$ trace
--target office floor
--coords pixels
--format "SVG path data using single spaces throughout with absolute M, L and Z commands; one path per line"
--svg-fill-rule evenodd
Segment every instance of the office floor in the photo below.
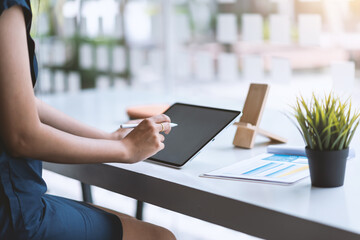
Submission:
M 217 240 L 221 239 L 232 240 L 256 240 L 257 238 L 212 224 L 190 217 L 167 210 L 146 203 L 144 210 L 144 220 L 170 229 L 176 236 L 180 240 Z M 54 195 L 65 197 L 76 200 L 81 200 L 81 193 L 80 182 L 45 170 L 43 172 L 43 176 L 48 186 L 48 193 Z M 95 204 L 110 208 L 123 213 L 131 215 L 134 215 L 136 208 L 136 201 L 130 198 L 102 189 L 92 186 L 93 198 Z

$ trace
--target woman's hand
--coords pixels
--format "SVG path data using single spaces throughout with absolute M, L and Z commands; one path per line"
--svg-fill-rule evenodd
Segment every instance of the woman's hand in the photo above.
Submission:
M 135 128 L 122 140 L 127 150 L 128 155 L 127 158 L 128 162 L 133 163 L 144 160 L 153 155 L 164 148 L 164 144 L 163 142 L 165 139 L 164 135 L 160 134 L 161 130 L 162 131 L 167 134 L 171 131 L 170 118 L 163 114 L 161 115 L 155 116 L 144 120 Z
M 129 128 L 125 129 L 120 128 L 114 132 L 110 134 L 110 139 L 113 140 L 121 140 L 127 136 L 133 129 Z M 138 119 L 134 120 L 131 120 L 125 123 L 128 124 L 137 124 L 141 123 L 144 119 Z

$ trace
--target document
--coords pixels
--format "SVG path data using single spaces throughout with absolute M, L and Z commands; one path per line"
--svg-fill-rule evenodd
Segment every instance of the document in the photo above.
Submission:
M 200 175 L 200 177 L 216 178 L 221 179 L 250 181 L 270 183 L 285 185 L 290 185 L 310 176 L 309 168 L 304 146 L 276 145 L 271 145 L 267 147 L 267 152 L 254 157 L 211 172 Z M 348 160 L 355 157 L 355 150 L 350 147 Z
M 222 179 L 255 181 L 288 185 L 296 182 L 309 176 L 309 168 L 307 159 L 305 156 L 287 155 L 264 153 L 253 158 L 245 160 L 229 166 L 201 175 L 201 177 L 218 178 Z

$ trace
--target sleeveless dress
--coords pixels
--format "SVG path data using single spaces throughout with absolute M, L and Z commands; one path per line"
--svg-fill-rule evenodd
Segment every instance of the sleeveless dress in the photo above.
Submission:
M 46 184 L 42 178 L 42 162 L 34 159 L 12 158 L 4 151 L 1 153 L 2 146 L 0 144 L 0 240 L 43 240 L 47 239 L 56 240 L 69 240 L 73 239 L 80 240 L 117 240 L 122 239 L 123 230 L 120 219 L 114 215 L 84 203 L 45 194 L 47 188 Z M 31 8 L 29 0 L 0 0 L 0 15 L 7 9 L 14 5 L 20 5 L 23 10 L 25 18 L 27 33 L 27 40 L 29 53 L 31 73 L 33 85 L 35 85 L 37 73 L 37 61 L 34 53 L 35 45 L 30 35 L 32 16 Z

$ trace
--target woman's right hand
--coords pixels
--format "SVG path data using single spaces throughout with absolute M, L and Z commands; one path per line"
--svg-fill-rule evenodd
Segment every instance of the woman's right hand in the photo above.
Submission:
M 125 146 L 127 153 L 127 162 L 132 163 L 138 162 L 146 159 L 155 154 L 161 150 L 165 147 L 163 142 L 165 138 L 164 135 L 160 134 L 161 131 L 167 134 L 171 131 L 170 121 L 171 122 L 169 117 L 163 114 L 149 118 L 145 119 L 125 137 L 122 141 Z

